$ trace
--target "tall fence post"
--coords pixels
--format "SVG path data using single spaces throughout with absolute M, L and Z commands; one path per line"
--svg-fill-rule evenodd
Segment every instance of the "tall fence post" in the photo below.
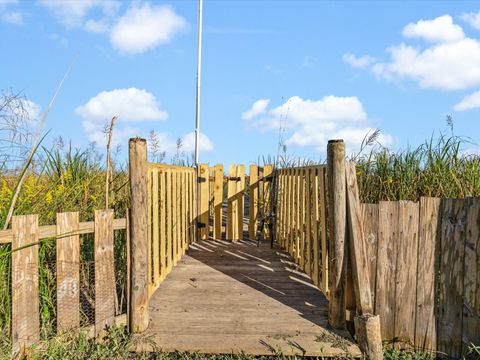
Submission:
M 345 253 L 347 232 L 346 231 L 346 190 L 345 167 L 345 145 L 343 140 L 329 140 L 327 148 L 327 168 L 328 183 L 330 239 L 329 250 L 329 324 L 336 328 L 344 328 L 346 324 L 345 286 L 346 282 L 346 262 Z
M 147 231 L 148 227 L 147 216 L 148 208 L 147 185 L 147 145 L 145 139 L 138 138 L 134 138 L 129 140 L 129 167 L 131 198 L 130 221 L 131 276 L 129 325 L 132 332 L 136 333 L 144 331 L 148 326 L 149 321 L 148 312 L 148 260 L 147 256 L 148 242 L 148 238 Z

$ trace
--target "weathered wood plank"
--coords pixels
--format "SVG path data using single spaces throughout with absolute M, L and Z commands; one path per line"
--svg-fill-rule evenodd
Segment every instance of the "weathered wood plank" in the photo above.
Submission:
M 152 242 L 152 246 L 153 276 L 153 282 L 154 288 L 158 287 L 160 280 L 160 245 L 159 222 L 159 177 L 158 170 L 154 169 L 152 172 L 152 199 L 151 197 L 152 205 L 152 237 L 151 235 Z
M 312 169 L 307 169 L 305 173 L 305 182 L 306 186 L 305 197 L 305 217 L 306 215 L 305 224 L 305 231 L 306 235 L 305 240 L 305 263 L 304 270 L 310 277 L 312 273 L 311 265 L 312 239 L 312 192 L 311 173 Z
M 377 256 L 376 293 L 375 298 L 375 314 L 380 315 L 382 338 L 385 341 L 389 341 L 394 339 L 395 290 L 396 257 L 396 243 L 398 235 L 398 202 L 394 202 L 380 201 L 379 206 L 378 247 Z
M 173 187 L 172 189 L 173 181 L 173 176 L 172 172 L 168 171 L 166 173 L 166 182 L 165 186 L 166 192 L 166 211 L 167 223 L 166 221 L 167 229 L 166 236 L 167 270 L 165 276 L 170 272 L 173 266 L 173 249 L 174 235 L 173 224 L 174 224 L 172 219 L 173 215 L 173 201 L 172 203 L 173 195 Z
M 167 208 L 166 201 L 166 176 L 165 171 L 161 170 L 159 172 L 160 179 L 159 188 L 159 205 L 160 209 L 159 230 L 160 261 L 160 282 L 166 277 L 167 269 L 167 251 L 166 247 L 167 235 L 167 228 L 166 224 L 167 218 L 166 212 Z
M 306 232 L 305 221 L 305 213 L 306 213 L 305 209 L 306 205 L 305 198 L 305 191 L 306 187 L 305 180 L 305 169 L 300 169 L 299 177 L 300 185 L 299 191 L 300 203 L 299 226 L 300 231 L 299 242 L 299 265 L 303 270 L 305 266 L 305 243 L 306 235 L 305 230 Z
M 265 203 L 263 207 L 264 209 L 264 213 L 263 215 L 265 219 L 265 213 L 272 214 L 273 210 L 273 203 L 274 199 L 272 195 L 272 182 L 263 180 L 263 189 L 264 199 Z M 269 164 L 264 166 L 263 175 L 264 179 L 273 177 L 273 166 Z M 263 235 L 265 240 L 270 238 L 270 230 L 268 226 L 264 226 Z
M 102 335 L 106 327 L 113 325 L 115 316 L 115 280 L 114 255 L 113 210 L 110 209 L 106 210 L 95 210 L 95 233 L 94 240 L 95 272 L 95 334 L 97 337 Z
M 214 206 L 213 229 L 213 239 L 222 239 L 222 215 L 223 193 L 223 186 L 224 170 L 223 165 L 216 165 L 215 168 L 214 193 Z
M 319 175 L 320 185 L 320 189 L 319 200 L 321 209 L 320 216 L 321 240 L 321 259 L 322 263 L 321 270 L 321 277 L 322 289 L 324 294 L 328 294 L 328 257 L 327 234 L 327 201 L 325 181 L 326 175 L 326 168 L 321 166 Z
M 319 227 L 320 223 L 319 210 L 319 178 L 320 169 L 313 169 L 311 173 L 311 182 L 313 191 L 312 192 L 313 212 L 312 210 L 313 220 L 312 245 L 313 259 L 312 276 L 314 284 L 318 287 L 320 287 L 320 276 L 319 267 L 320 263 L 319 254 L 320 248 Z
M 301 232 L 300 225 L 300 184 L 299 175 L 300 169 L 294 169 L 294 215 L 295 226 L 294 227 L 294 244 L 295 250 L 293 256 L 294 261 L 298 264 L 299 263 L 300 251 L 299 247 L 300 245 L 300 230 Z
M 258 165 L 251 164 L 249 168 L 249 239 L 257 239 L 259 206 L 258 205 L 259 182 L 258 175 Z
M 178 175 L 177 170 L 173 170 L 172 173 L 172 219 L 171 219 L 173 235 L 172 240 L 172 265 L 176 266 L 178 258 L 177 256 L 178 252 L 179 232 L 179 223 L 178 194 L 177 187 L 178 189 Z
M 437 334 L 437 349 L 458 359 L 461 355 L 462 347 L 462 324 L 464 267 L 466 210 L 464 199 L 443 199 L 441 233 L 440 267 L 439 290 L 439 312 Z
M 227 213 L 226 236 L 226 240 L 232 240 L 236 238 L 236 231 L 237 227 L 236 223 L 237 219 L 236 213 L 237 209 L 235 197 L 236 188 L 236 184 L 232 178 L 235 178 L 237 173 L 236 165 L 229 165 L 228 174 L 229 178 L 227 184 Z
M 440 229 L 440 198 L 434 198 L 422 197 L 420 200 L 418 254 L 417 279 L 416 315 L 415 328 L 415 348 L 422 350 L 436 350 L 436 338 L 435 299 L 435 275 L 437 263 L 438 238 Z
M 245 206 L 244 204 L 245 182 L 245 165 L 239 164 L 241 165 L 237 165 L 237 177 L 240 179 L 237 182 L 236 196 L 237 200 L 237 218 L 238 216 L 237 225 L 237 235 L 236 239 L 243 239 L 244 213 Z
M 370 284 L 372 300 L 372 304 L 375 305 L 376 272 L 377 270 L 377 263 L 378 227 L 379 216 L 378 211 L 378 204 L 361 204 L 362 209 L 364 237 L 365 247 L 367 255 Z
M 201 164 L 199 167 L 199 187 L 200 191 L 199 222 L 203 225 L 199 229 L 199 238 L 203 240 L 208 239 L 209 235 L 209 169 L 208 164 Z
M 416 295 L 418 238 L 419 214 L 419 204 L 409 201 L 400 201 L 398 206 L 399 216 L 399 231 L 396 243 L 397 248 L 396 275 L 395 280 L 396 284 L 395 291 L 395 322 L 394 336 L 400 348 L 410 347 L 414 343 L 415 331 Z
M 56 246 L 56 266 L 57 288 L 57 327 L 59 334 L 79 327 L 80 323 L 80 293 L 79 289 L 80 281 L 80 239 L 79 235 L 73 235 L 78 232 L 79 222 L 79 212 L 69 212 L 67 213 L 57 213 L 56 218 L 57 233 Z
M 39 314 L 39 286 L 38 263 L 38 215 L 23 215 L 21 216 L 13 216 L 12 221 L 12 290 L 12 350 L 13 354 L 24 354 L 27 348 L 39 340 L 39 329 L 40 325 Z

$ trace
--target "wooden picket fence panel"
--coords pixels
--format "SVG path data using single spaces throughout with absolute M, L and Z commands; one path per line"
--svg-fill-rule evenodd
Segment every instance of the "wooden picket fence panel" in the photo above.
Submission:
M 197 179 L 202 177 L 206 168 L 203 164 L 200 168 L 198 177 L 195 168 L 160 164 L 148 163 L 148 197 L 147 211 L 148 235 L 148 247 L 147 251 L 149 284 L 148 291 L 149 295 L 153 294 L 160 284 L 185 253 L 191 243 L 195 242 L 196 232 L 195 224 L 197 217 L 197 206 L 196 197 Z M 199 220 L 204 219 L 205 213 L 204 203 L 200 203 L 200 210 Z M 198 187 L 204 192 L 204 186 L 209 184 L 200 182 Z M 208 215 L 208 203 L 207 205 L 207 217 Z
M 364 226 L 364 240 L 370 262 L 369 266 L 370 280 L 375 312 L 380 315 L 383 340 L 393 342 L 402 347 L 436 351 L 458 358 L 467 351 L 470 344 L 480 344 L 480 198 L 444 199 L 422 197 L 418 203 L 406 201 L 384 202 L 377 204 L 363 204 Z
M 57 225 L 39 226 L 38 215 L 24 215 L 12 217 L 12 229 L 0 231 L 0 244 L 11 243 L 12 279 L 12 319 L 11 330 L 14 355 L 24 353 L 28 347 L 40 340 L 39 271 L 39 241 L 49 238 L 55 238 L 56 246 L 57 316 L 57 333 L 75 330 L 82 331 L 92 336 L 101 336 L 106 326 L 117 324 L 126 324 L 126 314 L 115 316 L 116 302 L 114 251 L 114 230 L 122 230 L 127 228 L 127 219 L 114 219 L 113 210 L 96 210 L 95 221 L 79 222 L 79 212 L 57 213 Z M 80 235 L 94 233 L 95 281 L 95 325 L 90 328 L 80 329 Z
M 307 166 L 303 167 L 281 169 L 276 171 L 277 183 L 276 239 L 283 248 L 288 251 L 296 262 L 312 279 L 315 285 L 322 289 L 325 295 L 328 291 L 328 263 L 327 230 L 326 166 Z

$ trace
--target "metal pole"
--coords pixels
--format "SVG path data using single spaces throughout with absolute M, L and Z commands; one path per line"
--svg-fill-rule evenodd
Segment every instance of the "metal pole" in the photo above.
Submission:
M 201 60 L 202 38 L 202 0 L 198 0 L 198 51 L 197 58 L 198 56 L 197 67 L 197 73 L 196 96 L 196 116 L 195 139 L 195 164 L 198 168 L 199 160 L 199 147 L 200 125 L 200 95 L 201 73 Z

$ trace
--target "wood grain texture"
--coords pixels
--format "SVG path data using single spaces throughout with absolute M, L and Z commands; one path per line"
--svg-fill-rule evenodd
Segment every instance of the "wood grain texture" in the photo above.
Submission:
M 395 293 L 396 255 L 396 242 L 398 234 L 398 202 L 393 202 L 381 201 L 379 204 L 379 215 L 377 265 L 375 308 L 375 314 L 380 316 L 382 336 L 383 341 L 390 341 L 394 339 L 394 335 Z
M 160 247 L 159 218 L 159 174 L 157 169 L 152 171 L 152 196 L 151 200 L 152 206 L 152 215 L 151 219 L 152 223 L 152 234 L 151 238 L 152 242 L 151 249 L 152 249 L 153 275 L 153 282 L 154 288 L 158 287 L 160 280 Z
M 173 190 L 172 186 L 173 182 L 173 176 L 171 172 L 166 172 L 166 214 L 167 220 L 166 225 L 167 229 L 166 236 L 167 270 L 167 275 L 173 267 L 173 243 L 174 239 L 173 220 L 172 221 L 173 213 L 173 202 L 172 204 L 173 196 Z
M 113 325 L 115 316 L 115 283 L 114 248 L 113 218 L 114 218 L 113 210 L 110 209 L 106 210 L 95 210 L 95 230 L 94 245 L 95 267 L 95 335 L 98 337 L 104 334 L 105 328 Z
M 223 193 L 223 186 L 224 170 L 223 165 L 216 165 L 215 168 L 214 193 L 214 205 L 213 228 L 213 239 L 222 239 L 222 215 Z
M 166 276 L 167 270 L 167 243 L 166 245 L 167 237 L 167 230 L 166 199 L 166 175 L 165 171 L 161 170 L 159 172 L 159 217 L 159 235 L 160 257 L 160 281 L 163 281 Z
M 201 164 L 199 167 L 199 175 L 198 173 L 199 181 L 199 195 L 200 199 L 199 210 L 199 222 L 206 225 L 203 227 L 199 228 L 199 239 L 208 239 L 209 235 L 209 169 L 208 164 Z
M 363 219 L 363 224 L 365 248 L 367 256 L 367 264 L 369 275 L 372 300 L 373 307 L 375 305 L 376 274 L 377 268 L 377 256 L 378 234 L 378 223 L 379 219 L 378 208 L 378 204 L 361 204 Z
M 437 253 L 439 241 L 440 227 L 440 206 L 441 200 L 438 198 L 420 197 L 419 229 L 418 252 L 416 312 L 415 331 L 415 348 L 422 350 L 436 350 L 436 340 L 437 334 L 436 330 L 435 307 L 435 276 L 437 264 Z
M 327 238 L 327 206 L 326 181 L 326 168 L 321 166 L 319 177 L 320 184 L 319 185 L 319 200 L 321 209 L 320 216 L 321 245 L 321 279 L 322 289 L 325 295 L 329 293 L 328 285 L 328 268 L 329 260 Z
M 236 184 L 237 185 L 236 189 L 237 207 L 237 233 L 236 240 L 242 239 L 244 238 L 243 234 L 244 222 L 245 202 L 244 198 L 245 192 L 245 165 L 239 164 L 237 167 L 237 176 L 239 179 Z
M 232 240 L 236 238 L 236 231 L 238 228 L 236 224 L 237 218 L 236 212 L 237 210 L 235 195 L 236 191 L 236 182 L 231 178 L 235 178 L 237 173 L 237 169 L 236 165 L 229 165 L 228 172 L 229 178 L 227 184 L 227 212 L 226 235 L 226 240 Z
M 329 272 L 329 318 L 330 324 L 336 328 L 344 328 L 346 323 L 345 285 L 346 281 L 346 263 L 345 259 L 346 237 L 346 203 L 345 168 L 345 145 L 343 140 L 332 140 L 328 142 L 327 150 L 328 182 L 330 229 L 331 238 L 329 251 L 330 257 Z
M 78 234 L 79 220 L 79 212 L 69 212 L 67 213 L 57 213 L 56 219 L 57 227 L 56 252 L 57 303 L 57 327 L 59 334 L 81 326 L 80 325 L 80 238 Z
M 195 351 L 213 353 L 243 352 L 251 355 L 271 354 L 276 351 L 286 354 L 322 356 L 360 356 L 359 351 L 346 331 L 332 331 L 327 329 L 328 325 L 326 313 L 327 300 L 302 271 L 298 272 L 289 255 L 277 248 L 271 249 L 268 241 L 262 241 L 259 248 L 254 241 L 247 240 L 231 243 L 208 240 L 193 245 L 179 264 L 162 284 L 151 299 L 150 312 L 152 317 L 151 326 L 143 336 L 151 336 L 151 341 L 164 350 Z
M 311 173 L 312 195 L 312 201 L 313 205 L 312 214 L 312 254 L 313 258 L 312 273 L 312 279 L 314 283 L 317 287 L 320 287 L 320 274 L 319 269 L 320 261 L 319 257 L 320 247 L 319 228 L 320 224 L 319 209 L 319 178 L 318 178 L 320 169 L 313 169 Z
M 264 217 L 267 213 L 269 214 L 273 214 L 273 204 L 274 198 L 272 195 L 272 182 L 263 180 L 263 182 L 264 210 Z M 273 176 L 273 172 L 274 170 L 273 165 L 269 164 L 265 164 L 263 171 L 263 179 L 270 178 Z M 271 234 L 270 235 L 270 230 L 268 226 L 264 226 L 264 239 L 269 239 Z
M 12 250 L 23 248 L 12 252 L 12 352 L 14 354 L 24 354 L 29 346 L 38 341 L 40 336 L 39 297 L 38 254 L 38 215 L 12 216 Z
M 311 178 L 310 174 L 313 169 L 307 169 L 305 172 L 305 235 L 305 263 L 304 270 L 310 277 L 312 273 L 311 263 L 312 249 L 312 189 Z
M 400 348 L 411 348 L 414 339 L 415 329 L 416 297 L 417 273 L 416 275 L 417 263 L 418 239 L 419 213 L 419 204 L 409 201 L 400 201 L 398 205 L 399 217 L 399 231 L 396 243 L 397 248 L 395 296 L 395 323 L 394 336 Z
M 462 320 L 464 280 L 465 231 L 466 218 L 467 214 L 464 200 L 460 199 L 442 199 L 442 208 L 441 242 L 440 257 L 439 298 L 439 313 L 437 333 L 437 349 L 458 359 L 461 355 L 462 347 Z

